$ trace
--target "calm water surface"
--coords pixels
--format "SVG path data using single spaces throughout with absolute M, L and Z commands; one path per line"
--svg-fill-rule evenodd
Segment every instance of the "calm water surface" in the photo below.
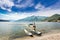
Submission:
M 0 22 L 0 35 L 2 36 L 11 35 L 15 35 L 24 36 L 25 34 L 23 30 L 24 29 L 25 29 L 28 24 L 33 23 L 31 22 Z M 60 29 L 60 23 L 56 22 L 36 22 L 36 26 L 38 30 L 46 30 L 47 31 L 52 30 L 56 30 Z

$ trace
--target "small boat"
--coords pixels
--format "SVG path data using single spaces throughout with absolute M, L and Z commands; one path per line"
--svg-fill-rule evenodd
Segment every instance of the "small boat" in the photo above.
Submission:
M 42 32 L 33 30 L 30 32 L 39 36 L 43 35 L 42 34 Z
M 39 36 L 43 35 L 42 34 L 42 32 L 36 31 L 36 34 Z
M 29 32 L 25 29 L 24 30 L 24 31 L 28 36 L 33 37 L 33 34 Z
M 35 21 L 34 24 L 29 24 L 29 25 L 32 25 L 32 28 L 31 28 L 32 30 L 31 30 L 31 33 L 36 34 L 36 35 L 41 36 L 42 35 L 42 32 L 40 32 L 36 29 Z M 30 27 L 30 26 L 29 27 Z M 32 28 L 33 28 L 33 29 Z

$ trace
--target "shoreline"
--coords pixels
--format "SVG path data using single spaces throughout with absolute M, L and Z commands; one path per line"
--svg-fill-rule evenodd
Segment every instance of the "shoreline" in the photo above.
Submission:
M 28 37 L 21 38 L 13 39 L 14 40 L 56 40 L 54 39 L 59 40 L 60 38 L 60 33 L 55 33 L 57 34 L 52 34 L 48 35 L 40 36 Z
M 60 32 L 54 32 L 56 31 L 52 32 L 54 31 L 47 33 L 41 35 L 43 36 L 38 36 L 34 35 L 34 37 L 30 37 L 28 36 L 20 38 L 12 39 L 15 40 L 55 40 L 56 37 L 56 40 L 59 40 L 60 38 Z

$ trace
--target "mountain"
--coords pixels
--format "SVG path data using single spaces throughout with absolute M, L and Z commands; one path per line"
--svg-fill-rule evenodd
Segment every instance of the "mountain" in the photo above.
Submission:
M 58 22 L 56 21 L 60 20 L 60 14 L 56 14 L 52 15 L 52 16 L 45 19 L 46 21 L 51 22 Z
M 30 22 L 35 21 L 42 21 L 46 18 L 48 17 L 42 16 L 31 16 L 23 19 L 16 20 L 18 21 L 16 22 L 26 21 Z
M 9 20 L 4 20 L 0 19 L 0 22 L 9 22 Z

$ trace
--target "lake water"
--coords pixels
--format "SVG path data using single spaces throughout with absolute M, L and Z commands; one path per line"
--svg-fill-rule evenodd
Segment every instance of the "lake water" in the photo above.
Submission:
M 21 36 L 25 36 L 26 35 L 23 30 L 24 29 L 25 29 L 28 24 L 33 23 L 31 22 L 0 22 L 0 37 L 3 36 L 9 35 L 9 36 L 14 35 L 18 36 L 16 35 Z M 36 26 L 38 30 L 50 31 L 51 30 L 56 30 L 60 29 L 60 23 L 56 22 L 36 22 Z

